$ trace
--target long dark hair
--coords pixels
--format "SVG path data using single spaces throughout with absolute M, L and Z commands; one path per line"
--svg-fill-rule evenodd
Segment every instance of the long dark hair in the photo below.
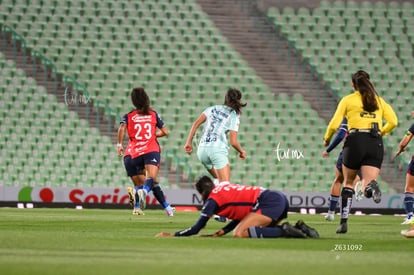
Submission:
M 195 186 L 197 190 L 200 194 L 201 195 L 204 202 L 206 201 L 212 190 L 213 190 L 215 186 L 213 182 L 210 177 L 209 177 L 205 175 L 199 178 L 196 183 Z
M 133 89 L 131 93 L 131 100 L 136 109 L 137 109 L 138 113 L 148 115 L 150 110 L 150 101 L 148 96 L 143 87 L 138 87 Z
M 352 75 L 352 81 L 355 89 L 359 91 L 360 92 L 362 97 L 363 109 L 368 112 L 373 112 L 377 110 L 378 108 L 378 103 L 376 97 L 378 94 L 373 85 L 370 81 L 370 78 L 368 73 L 362 70 L 358 71 Z
M 241 101 L 242 95 L 240 91 L 232 88 L 228 90 L 225 97 L 224 105 L 225 105 L 234 109 L 237 114 L 240 114 L 241 112 L 241 108 L 246 106 L 247 104 L 248 103 L 242 104 Z

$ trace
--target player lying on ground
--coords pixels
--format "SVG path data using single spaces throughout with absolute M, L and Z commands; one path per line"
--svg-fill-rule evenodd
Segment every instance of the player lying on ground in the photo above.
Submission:
M 210 177 L 206 176 L 202 176 L 196 183 L 196 188 L 202 197 L 204 204 L 199 219 L 192 227 L 173 233 L 169 233 L 163 232 L 156 235 L 157 237 L 188 236 L 198 234 L 201 229 L 204 228 L 210 218 L 215 214 L 232 219 L 232 221 L 215 233 L 210 235 L 199 235 L 205 237 L 219 237 L 233 230 L 233 237 L 240 238 L 275 238 L 282 237 L 305 238 L 319 238 L 318 232 L 300 220 L 293 226 L 286 222 L 279 226 L 280 222 L 287 217 L 289 205 L 286 197 L 283 193 L 254 186 L 249 186 L 233 184 L 223 184 L 215 186 Z

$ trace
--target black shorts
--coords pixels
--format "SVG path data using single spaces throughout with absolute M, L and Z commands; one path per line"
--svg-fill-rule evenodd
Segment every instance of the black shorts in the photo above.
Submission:
M 355 170 L 359 170 L 361 166 L 372 166 L 380 169 L 383 160 L 384 150 L 383 142 L 381 136 L 374 136 L 370 133 L 356 132 L 348 135 L 345 140 L 344 144 L 343 153 L 343 163 L 347 168 Z
M 160 163 L 160 153 L 158 152 L 151 152 L 146 154 L 136 157 L 132 159 L 130 155 L 129 155 L 124 158 L 124 162 L 125 168 L 129 177 L 131 177 L 142 174 L 142 171 L 145 167 L 145 165 L 153 165 L 159 167 Z
M 343 173 L 342 165 L 343 163 L 343 151 L 341 151 L 339 155 L 337 160 L 336 167 L 339 171 L 342 175 Z M 362 178 L 362 174 L 360 169 L 358 172 L 358 176 L 359 176 L 361 180 Z

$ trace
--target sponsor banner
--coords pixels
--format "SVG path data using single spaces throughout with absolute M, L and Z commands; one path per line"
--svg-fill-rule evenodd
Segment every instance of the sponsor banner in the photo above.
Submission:
M 125 188 L 73 188 L 51 187 L 32 187 L 28 186 L 22 187 L 12 187 L 0 186 L 0 201 L 32 202 L 63 203 L 88 203 L 129 204 L 129 196 Z M 168 202 L 175 205 L 201 205 L 202 201 L 197 191 L 188 189 L 178 190 L 170 190 L 163 190 Z M 147 197 L 147 204 L 158 204 L 151 191 Z
M 22 187 L 12 187 L 0 186 L 0 201 L 32 202 L 65 203 L 80 203 L 125 204 L 129 204 L 129 197 L 125 188 L 72 188 L 50 187 L 32 187 L 28 186 Z M 329 199 L 329 193 L 315 192 L 285 192 L 291 207 L 315 208 L 328 207 Z M 173 190 L 167 189 L 163 190 L 168 202 L 174 205 L 193 205 L 197 206 L 202 205 L 201 197 L 196 190 L 188 189 Z M 390 208 L 403 208 L 404 194 L 395 194 L 393 195 L 382 195 L 382 201 L 378 204 L 374 203 L 372 199 L 364 199 L 358 202 L 353 199 L 352 208 L 381 208 L 385 209 Z M 147 198 L 147 204 L 158 204 L 151 191 Z
M 285 192 L 285 194 L 288 198 L 290 207 L 301 207 L 308 208 L 329 207 L 329 193 L 315 192 Z M 364 198 L 364 199 L 358 202 L 353 197 L 352 208 L 379 208 L 386 209 L 390 208 L 394 209 L 399 208 L 404 208 L 403 202 L 404 200 L 404 194 L 394 194 L 392 195 L 382 195 L 381 203 L 377 204 L 371 199 Z M 340 205 L 340 201 L 338 207 L 338 209 Z

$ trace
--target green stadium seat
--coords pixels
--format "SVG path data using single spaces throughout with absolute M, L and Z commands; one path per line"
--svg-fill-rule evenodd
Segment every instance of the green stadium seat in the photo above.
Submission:
M 177 107 L 166 106 L 162 107 L 156 106 L 164 116 L 169 117 L 168 124 L 177 129 L 189 129 L 193 120 L 210 104 L 221 103 L 228 81 L 237 82 L 240 89 L 266 95 L 260 100 L 275 103 L 260 105 L 260 101 L 255 105 L 265 109 L 262 114 L 274 114 L 289 115 L 288 109 L 277 110 L 274 96 L 267 98 L 271 93 L 267 86 L 258 78 L 253 70 L 236 70 L 233 75 L 226 75 L 234 66 L 243 67 L 242 58 L 220 33 L 209 18 L 195 2 L 189 1 L 177 3 L 173 1 L 143 2 L 119 1 L 120 2 L 74 1 L 63 0 L 58 8 L 51 4 L 43 15 L 36 2 L 31 5 L 34 14 L 41 13 L 36 20 L 37 28 L 51 30 L 46 36 L 33 32 L 40 49 L 51 56 L 57 63 L 59 70 L 87 82 L 89 92 L 96 97 L 111 101 L 112 107 L 117 110 L 123 110 L 130 105 L 127 97 L 117 97 L 117 91 L 125 87 L 129 89 L 138 83 L 157 94 L 154 100 L 161 105 L 167 105 L 168 101 L 163 99 L 166 91 L 170 98 L 183 97 L 177 92 L 181 90 L 192 96 L 187 96 L 188 105 L 185 100 L 177 101 Z M 295 30 L 295 44 L 299 48 L 301 43 L 314 46 L 308 54 L 319 55 L 313 62 L 318 67 L 325 66 L 327 71 L 338 66 L 331 57 L 336 55 L 335 45 L 342 44 L 339 40 L 349 38 L 331 33 L 326 33 L 325 26 L 330 26 L 335 20 L 340 28 L 332 28 L 332 32 L 337 32 L 349 22 L 342 18 L 345 13 L 343 8 L 349 7 L 355 10 L 355 3 L 321 1 L 319 8 L 312 11 L 300 8 L 296 16 L 293 10 L 291 16 L 285 18 L 289 25 L 288 30 Z M 87 124 L 69 124 L 71 128 L 59 137 L 67 142 L 66 135 L 79 136 L 83 129 L 88 129 Z M 172 142 L 168 142 L 165 146 L 181 154 L 174 141 L 186 135 L 185 131 L 177 130 Z M 94 151 L 93 146 L 82 147 L 86 144 L 92 144 L 97 141 L 89 136 L 82 139 L 75 139 L 84 150 Z M 328 41 L 335 40 L 330 46 L 329 51 L 334 50 L 327 55 L 322 49 L 328 43 L 314 43 L 308 36 Z M 190 92 L 202 90 L 211 91 L 199 102 Z M 115 172 L 107 170 L 101 179 L 105 187 L 111 184 L 109 179 Z M 288 133 L 293 128 L 283 125 L 283 142 L 295 138 Z M 66 123 L 59 120 L 50 123 L 49 132 L 53 132 Z M 246 114 L 255 112 L 246 110 L 242 117 L 242 127 L 250 127 L 257 119 L 246 123 Z M 296 99 L 287 98 L 280 106 L 288 108 L 293 105 L 297 108 L 301 105 L 291 103 Z M 263 164 L 266 153 L 262 152 L 257 170 L 271 170 Z M 271 184 L 276 175 L 268 174 L 259 184 Z M 76 14 L 84 13 L 82 17 L 61 16 L 76 7 Z M 192 158 L 195 172 L 204 171 L 196 158 Z M 375 61 L 374 56 L 380 56 L 385 50 L 375 50 L 367 60 Z M 383 21 L 376 18 L 365 25 L 372 28 Z M 191 114 L 191 118 L 179 121 L 178 112 Z M 88 171 L 93 175 L 101 167 L 107 166 L 105 162 L 96 164 L 97 169 Z M 21 18 L 16 21 L 13 15 L 7 14 L 5 18 L 20 24 Z M 363 38 L 369 38 L 368 27 L 360 32 Z M 274 8 L 268 11 L 269 15 L 273 13 L 276 18 L 281 13 Z M 258 176 L 247 164 L 246 168 L 254 179 Z M 312 22 L 317 23 L 322 27 L 313 33 Z M 50 51 L 50 41 L 55 41 L 58 49 Z M 268 120 L 266 125 L 272 132 L 276 126 Z M 111 74 L 111 68 L 129 73 Z M 295 180 L 292 173 L 286 181 L 289 185 Z M 369 51 L 360 51 L 358 57 L 362 59 Z M 89 177 L 80 177 L 81 182 L 92 181 Z M 302 113 L 312 114 L 308 105 Z M 310 181 L 304 188 L 316 188 Z M 73 179 L 64 178 L 64 182 L 67 186 Z M 128 19 L 118 24 L 126 12 Z M 373 31 L 380 32 L 388 29 L 386 26 Z M 378 66 L 388 67 L 382 59 Z M 3 5 L 1 5 L 0 14 L 5 17 Z M 332 81 L 343 84 L 342 74 L 340 79 Z M 322 65 L 325 60 L 331 62 L 328 66 Z M 387 9 L 383 9 L 383 17 L 388 14 Z M 264 144 L 265 138 L 258 136 L 259 140 Z M 340 62 L 347 60 L 344 54 Z M 287 123 L 299 123 L 293 119 Z M 407 26 L 408 20 L 400 21 Z M 348 48 L 352 49 L 353 43 L 349 43 Z M 104 58 L 111 54 L 115 58 Z M 79 150 L 78 146 L 74 146 L 72 150 Z M 125 47 L 134 49 L 126 52 Z M 57 106 L 54 102 L 47 107 Z M 89 63 L 83 67 L 79 63 Z M 107 151 L 109 147 L 98 150 Z M 24 21 L 29 26 L 31 21 Z M 70 39 L 65 39 L 70 32 Z M 22 5 L 28 6 L 23 0 Z M 385 40 L 393 37 L 388 35 Z M 300 30 L 306 28 L 305 33 Z M 316 136 L 309 133 L 312 138 Z M 173 37 L 175 42 L 171 43 Z

